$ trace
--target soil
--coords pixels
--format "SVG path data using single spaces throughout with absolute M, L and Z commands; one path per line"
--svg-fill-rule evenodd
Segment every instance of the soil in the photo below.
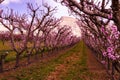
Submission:
M 88 50 L 87 55 L 87 61 L 88 71 L 92 74 L 91 78 L 92 76 L 92 79 L 89 77 L 84 76 L 86 77 L 82 77 L 85 78 L 83 80 L 110 80 L 110 78 L 106 71 L 104 66 L 99 62 L 97 61 L 95 57 L 90 50 Z M 61 79 L 60 78 L 61 74 L 64 75 L 67 71 L 68 67 L 69 68 L 66 64 L 67 63 L 62 63 L 64 64 L 58 64 L 60 65 L 56 66 L 55 71 L 50 73 L 50 74 L 47 78 L 46 80 L 63 80 Z M 67 57 L 64 61 L 69 61 L 71 63 L 76 61 L 80 58 L 76 55 L 74 54 L 72 55 Z
M 5 68 L 9 68 L 9 70 L 4 72 L 5 73 L 0 74 L 0 78 L 4 76 L 6 76 L 12 73 L 13 72 L 17 71 L 19 69 L 23 68 L 27 68 L 35 64 L 36 63 L 38 63 L 42 61 L 43 62 L 47 62 L 47 61 L 57 57 L 58 56 L 62 54 L 66 51 L 70 49 L 66 49 L 59 52 L 56 52 L 51 55 L 47 55 L 50 53 L 46 53 L 44 56 L 44 57 L 39 58 L 36 60 L 34 56 L 32 57 L 31 58 L 31 62 L 32 62 L 31 64 L 27 64 L 27 63 L 26 59 L 22 59 L 22 61 L 20 61 L 20 65 L 21 63 L 20 67 L 19 67 L 16 69 L 11 68 L 14 67 L 15 62 L 14 61 L 6 64 L 5 65 L 4 69 Z M 93 78 L 92 80 L 110 80 L 109 77 L 109 75 L 107 74 L 105 69 L 103 65 L 102 67 L 102 64 L 97 61 L 95 57 L 90 50 L 87 52 L 87 63 L 88 69 L 90 73 L 95 74 L 92 76 Z M 55 68 L 55 70 L 48 75 L 46 79 L 47 80 L 61 80 L 60 78 L 61 74 L 64 75 L 62 74 L 66 74 L 68 68 L 69 68 L 66 63 L 74 62 L 72 63 L 75 64 L 73 63 L 79 59 L 80 58 L 76 55 L 74 54 L 72 55 L 67 57 L 62 64 L 58 64 Z M 92 79 L 87 78 L 84 80 L 90 80 Z
M 19 70 L 23 68 L 28 68 L 35 65 L 36 64 L 38 64 L 42 62 L 47 63 L 48 61 L 53 59 L 63 54 L 64 54 L 64 52 L 69 50 L 71 48 L 67 48 L 63 50 L 59 50 L 56 52 L 55 50 L 52 54 L 48 53 L 44 53 L 44 54 L 42 57 L 39 53 L 37 56 L 37 59 L 35 56 L 31 56 L 30 61 L 32 63 L 28 64 L 27 62 L 27 58 L 24 58 L 20 60 L 20 64 L 19 67 L 15 68 L 14 65 L 15 67 L 15 61 L 12 61 L 5 64 L 4 64 L 3 68 L 4 66 L 4 72 L 0 73 L 0 78 L 2 78 L 6 76 L 8 76 L 12 73 L 14 73 Z
M 107 73 L 105 68 L 101 63 L 97 61 L 95 56 L 89 49 L 87 54 L 88 56 L 87 63 L 89 71 L 95 75 L 93 76 L 95 80 L 96 77 L 96 80 L 110 80 L 110 77 Z
M 66 74 L 67 70 L 71 67 L 67 64 L 69 63 L 74 64 L 78 59 L 79 61 L 79 56 L 75 55 L 77 54 L 73 54 L 65 58 L 63 64 L 58 64 L 60 65 L 56 66 L 55 71 L 50 73 L 50 74 L 47 78 L 46 80 L 62 80 L 60 78 L 61 76 Z

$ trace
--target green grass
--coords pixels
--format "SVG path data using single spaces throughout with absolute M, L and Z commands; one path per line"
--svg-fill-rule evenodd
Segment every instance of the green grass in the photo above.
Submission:
M 11 46 L 7 43 L 9 42 L 5 42 L 3 46 L 3 44 L 1 40 L 0 42 L 0 52 L 3 51 L 7 50 L 11 50 Z
M 10 47 L 10 42 L 6 41 L 3 46 L 3 42 L 1 40 L 0 42 L 0 55 L 3 54 L 7 53 L 6 52 L 10 53 L 6 56 L 5 61 L 5 63 L 12 61 L 16 59 L 16 52 L 12 50 L 11 45 Z M 19 57 L 22 58 L 26 57 L 26 53 L 24 53 Z
M 81 76 L 85 75 L 89 75 L 89 73 L 87 67 L 87 63 L 86 65 L 87 61 L 86 62 L 87 58 L 86 55 L 87 57 L 86 52 L 87 52 L 86 47 L 83 42 L 78 43 L 80 44 L 76 44 L 78 45 L 74 48 L 73 49 L 74 52 L 73 52 L 75 55 L 80 57 L 79 60 L 78 60 L 75 62 L 71 62 L 68 64 L 69 66 L 66 74 L 60 76 L 61 80 L 83 80 L 85 79 Z
M 3 46 L 2 40 L 1 42 L 0 40 L 0 54 L 4 54 L 6 52 L 10 53 L 6 56 L 5 61 L 5 62 L 9 62 L 10 61 L 15 60 L 15 55 L 16 55 L 14 51 L 12 50 L 9 42 L 5 42 Z
M 80 46 L 80 44 L 76 45 L 71 49 L 67 51 L 63 54 L 62 54 L 54 59 L 51 60 L 45 63 L 43 62 L 42 64 L 42 62 L 38 64 L 34 64 L 34 65 L 25 69 L 21 69 L 16 72 L 13 73 L 8 76 L 7 76 L 4 78 L 2 79 L 6 80 L 4 79 L 9 80 L 11 78 L 14 80 L 44 80 L 46 77 L 47 76 L 51 73 L 50 72 L 54 71 L 56 66 L 59 64 L 62 64 L 63 63 L 65 58 L 72 55 L 73 53 L 78 52 L 79 52 L 78 46 Z
M 17 80 L 45 80 L 46 78 L 50 73 L 55 71 L 55 67 L 59 65 L 59 64 L 63 64 L 67 65 L 67 72 L 64 72 L 66 73 L 60 75 L 60 79 L 63 80 L 85 80 L 85 77 L 89 77 L 93 75 L 89 73 L 87 66 L 87 53 L 86 55 L 87 49 L 84 43 L 81 40 L 81 42 L 72 47 L 70 50 L 64 52 L 64 54 L 62 54 L 57 57 L 52 59 L 47 62 L 42 62 L 35 64 L 31 65 L 33 66 L 28 66 L 28 68 L 21 69 L 16 72 L 11 73 L 10 75 L 5 77 L 1 79 L 0 80 L 10 80 L 8 79 Z M 79 59 L 78 60 L 74 62 L 75 61 L 65 61 L 67 57 L 69 57 L 73 55 L 76 54 L 74 55 L 79 57 Z
M 45 75 L 49 75 L 47 74 L 55 69 L 54 68 L 55 64 L 52 62 L 47 63 L 49 64 L 41 63 L 39 65 L 35 65 L 29 68 L 25 69 L 23 69 L 19 71 L 14 75 L 9 76 L 8 80 L 10 78 L 13 78 L 19 80 L 42 80 L 47 76 Z M 52 65 L 51 66 L 51 64 L 52 64 Z
M 3 44 L 1 40 L 0 43 L 0 55 L 6 53 L 6 52 L 10 53 L 6 56 L 5 61 L 5 63 L 12 61 L 14 61 L 16 58 L 16 52 L 12 50 L 12 49 L 9 42 L 5 42 L 3 46 Z M 21 59 L 26 57 L 27 56 L 26 53 L 23 53 L 20 57 Z M 45 47 L 44 52 L 44 53 L 49 51 L 49 49 L 48 51 Z M 34 56 L 34 53 L 33 54 Z
M 45 62 L 34 63 L 33 62 L 31 66 L 27 65 L 29 66 L 25 68 L 20 68 L 19 70 L 11 72 L 10 74 L 5 76 L 6 77 L 1 78 L 0 80 L 46 80 L 46 79 L 50 74 L 50 73 L 55 71 L 57 66 L 62 65 L 64 65 L 66 71 L 61 73 L 64 73 L 59 75 L 58 75 L 60 80 L 98 80 L 98 78 L 100 74 L 97 73 L 97 74 L 94 73 L 89 71 L 87 63 L 88 58 L 89 60 L 87 53 L 88 55 L 89 50 L 88 49 L 84 43 L 85 42 L 81 41 L 80 42 L 69 49 L 65 51 L 60 51 L 63 52 L 64 52 L 64 54 L 60 54 L 60 55 Z M 5 59 L 8 59 L 8 61 L 11 61 L 11 59 L 15 59 L 15 53 L 11 51 L 10 55 Z M 73 59 L 74 58 L 76 59 Z

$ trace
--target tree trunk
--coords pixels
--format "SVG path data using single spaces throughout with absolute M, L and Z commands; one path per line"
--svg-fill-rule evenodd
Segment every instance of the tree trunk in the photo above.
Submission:
M 16 61 L 15 68 L 19 67 L 19 66 L 20 54 L 18 52 L 16 55 Z
M 30 63 L 31 52 L 30 54 L 29 52 L 27 56 L 28 56 L 27 60 L 29 65 Z
M 107 66 L 108 72 L 110 69 L 110 60 L 111 59 L 107 58 Z
M 35 60 L 38 60 L 38 51 L 36 49 L 35 56 Z
M 0 73 L 3 72 L 3 65 L 2 54 L 0 57 Z
M 2 42 L 3 46 L 5 43 L 3 39 Z
M 111 74 L 112 76 L 112 80 L 116 80 L 114 78 L 115 71 L 114 70 L 114 62 L 112 62 L 112 69 Z
M 120 3 L 119 0 L 112 0 L 112 4 L 113 16 L 115 24 L 117 25 L 118 31 L 120 31 L 120 14 L 119 16 L 120 12 L 120 9 L 119 11 L 120 7 Z

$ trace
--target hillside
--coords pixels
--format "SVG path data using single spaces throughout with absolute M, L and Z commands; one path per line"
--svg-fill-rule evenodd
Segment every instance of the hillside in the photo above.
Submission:
M 81 36 L 81 31 L 79 27 L 76 22 L 77 20 L 75 18 L 71 17 L 63 16 L 62 18 L 61 16 L 61 21 L 60 25 L 64 26 L 65 25 L 70 26 L 72 30 L 72 33 L 77 36 L 79 36 L 77 37 Z

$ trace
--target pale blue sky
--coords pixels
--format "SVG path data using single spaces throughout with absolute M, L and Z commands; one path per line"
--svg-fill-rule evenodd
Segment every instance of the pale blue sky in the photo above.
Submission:
M 54 2 L 54 0 L 42 0 L 44 1 L 40 0 L 5 0 L 0 6 L 0 8 L 10 8 L 15 10 L 16 12 L 21 13 L 26 13 L 27 12 L 26 7 L 27 7 L 26 4 L 27 2 L 36 3 L 40 5 L 41 3 L 42 5 L 42 1 L 44 3 L 48 3 L 49 5 L 53 7 L 57 6 L 58 9 L 56 14 L 54 15 L 59 18 L 62 16 L 69 16 L 67 8 L 64 6 L 63 6 L 59 3 Z

